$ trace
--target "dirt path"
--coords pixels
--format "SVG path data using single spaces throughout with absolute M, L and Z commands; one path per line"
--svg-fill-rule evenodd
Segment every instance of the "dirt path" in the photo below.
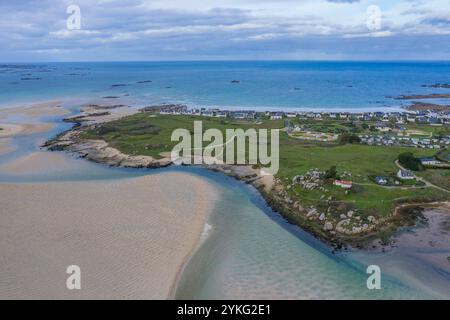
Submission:
M 440 190 L 447 193 L 450 193 L 450 191 L 441 187 L 437 186 L 433 184 L 421 177 L 419 177 L 416 175 L 414 175 L 417 180 L 423 182 L 428 187 L 432 187 Z M 407 170 L 400 164 L 398 160 L 395 161 L 396 166 L 402 170 Z

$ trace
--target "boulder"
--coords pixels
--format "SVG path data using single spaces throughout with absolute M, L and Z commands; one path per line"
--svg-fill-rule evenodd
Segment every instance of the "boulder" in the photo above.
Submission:
M 329 231 L 333 230 L 334 228 L 333 224 L 331 222 L 327 221 L 324 225 L 324 230 Z

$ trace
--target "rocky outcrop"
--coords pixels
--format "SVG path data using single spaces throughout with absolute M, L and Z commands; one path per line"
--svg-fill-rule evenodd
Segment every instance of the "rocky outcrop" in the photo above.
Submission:
M 95 162 L 117 167 L 138 168 L 154 168 L 165 167 L 171 165 L 172 161 L 166 158 L 160 159 L 155 159 L 149 156 L 141 156 L 127 155 L 114 148 L 110 147 L 104 140 L 93 140 L 80 138 L 80 134 L 84 131 L 82 129 L 76 128 L 61 135 L 52 140 L 48 141 L 44 146 L 50 150 L 63 150 L 78 154 L 81 157 Z
M 422 85 L 422 87 L 438 88 L 443 88 L 450 89 L 450 84 L 446 84 L 436 83 L 437 84 L 429 85 Z
M 429 103 L 422 102 L 418 102 L 414 101 L 410 106 L 406 107 L 407 110 L 416 111 L 443 111 L 450 110 L 450 105 L 444 105 Z
M 402 95 L 394 98 L 397 100 L 413 100 L 432 99 L 443 99 L 450 98 L 450 94 L 442 94 L 438 93 L 440 94 L 427 94 L 407 95 Z

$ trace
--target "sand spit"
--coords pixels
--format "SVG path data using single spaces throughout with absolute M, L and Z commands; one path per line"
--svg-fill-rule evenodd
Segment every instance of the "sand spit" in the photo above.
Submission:
M 37 174 L 42 172 L 55 171 L 64 171 L 69 172 L 72 168 L 73 164 L 67 161 L 67 157 L 63 154 L 46 152 L 33 152 L 22 157 L 12 160 L 5 164 L 0 165 L 0 173 L 13 174 L 30 175 Z
M 0 119 L 10 115 L 22 115 L 27 117 L 34 118 L 49 116 L 63 116 L 69 114 L 69 111 L 62 107 L 61 106 L 62 101 L 57 100 L 48 101 L 39 103 L 35 103 L 27 105 L 20 105 L 3 108 L 0 109 Z
M 26 184 L 0 184 L 1 203 L 2 207 L 0 241 L 0 299 L 38 298 L 45 299 L 163 299 L 168 297 L 179 270 L 199 240 L 208 214 L 218 196 L 216 190 L 207 182 L 190 174 L 180 173 L 163 173 L 132 179 L 108 181 Z M 82 290 L 66 290 L 66 268 L 70 265 L 80 265 Z
M 60 106 L 60 101 L 49 101 L 49 102 L 5 108 L 0 109 L 0 133 L 0 138 L 12 138 L 17 136 L 28 135 L 49 131 L 54 127 L 55 124 L 37 121 L 42 117 L 53 116 L 60 116 L 67 115 L 69 111 Z M 26 117 L 20 122 L 16 122 L 12 123 L 9 119 L 11 117 Z
M 0 130 L 0 138 L 9 138 L 22 135 L 28 135 L 36 133 L 47 132 L 53 128 L 53 124 L 48 123 L 36 124 L 10 124 L 0 123 L 0 127 L 3 130 Z

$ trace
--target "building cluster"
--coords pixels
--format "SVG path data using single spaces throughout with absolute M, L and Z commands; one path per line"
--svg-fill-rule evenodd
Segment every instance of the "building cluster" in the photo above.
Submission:
M 225 118 L 229 118 L 247 120 L 257 119 L 257 112 L 250 110 L 223 110 L 216 108 L 212 109 L 204 108 L 189 108 L 183 105 L 164 105 L 159 111 L 160 114 L 167 115 L 182 115 L 199 116 L 206 117 Z
M 450 145 L 450 136 L 445 136 L 438 138 L 417 138 L 405 136 L 381 135 L 374 135 L 364 134 L 359 136 L 361 140 L 361 144 L 373 145 L 378 146 L 396 146 L 409 147 L 431 149 L 439 149 L 447 147 Z
M 388 131 L 396 128 L 401 130 L 402 126 L 407 123 L 420 123 L 438 126 L 446 125 L 450 125 L 450 111 L 442 111 L 438 112 L 432 111 L 414 111 L 392 112 L 365 112 L 361 113 L 339 112 L 314 112 L 303 111 L 295 112 L 271 111 L 257 112 L 253 110 L 224 110 L 217 108 L 189 108 L 183 105 L 165 105 L 159 109 L 161 114 L 182 115 L 189 115 L 210 117 L 242 119 L 254 119 L 258 117 L 264 116 L 272 120 L 278 120 L 286 118 L 314 119 L 318 120 L 329 119 L 354 120 L 363 121 L 377 122 L 376 126 L 379 131 Z
M 396 125 L 400 126 L 409 123 L 419 123 L 440 126 L 450 124 L 450 111 L 441 111 L 437 112 L 433 111 L 405 111 L 401 112 L 364 112 L 360 113 L 338 112 L 334 113 L 324 112 L 308 112 L 286 113 L 286 117 L 297 117 L 305 119 L 314 119 L 318 120 L 327 119 L 355 120 L 371 122 L 377 122 L 378 128 L 392 128 L 392 125 Z

